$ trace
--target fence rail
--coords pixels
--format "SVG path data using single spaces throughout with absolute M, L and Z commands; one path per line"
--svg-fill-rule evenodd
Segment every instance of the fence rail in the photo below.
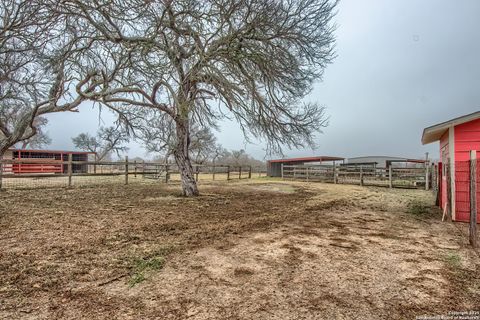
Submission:
M 180 174 L 176 164 L 135 161 L 128 161 L 127 157 L 125 161 L 107 162 L 85 161 L 73 161 L 71 156 L 68 161 L 47 159 L 6 159 L 0 160 L 0 188 L 31 188 L 54 187 L 66 187 L 102 183 L 130 183 L 139 182 L 144 183 L 160 181 L 161 182 L 180 181 Z M 222 180 L 245 179 L 266 175 L 264 168 L 248 166 L 192 164 L 195 180 Z
M 282 165 L 282 179 L 298 179 L 308 181 L 315 181 L 346 184 L 353 184 L 377 186 L 399 187 L 406 188 L 427 188 L 434 187 L 435 179 L 432 179 L 432 174 L 435 170 L 431 165 L 421 168 L 397 168 L 393 167 L 385 168 L 337 166 L 333 165 Z

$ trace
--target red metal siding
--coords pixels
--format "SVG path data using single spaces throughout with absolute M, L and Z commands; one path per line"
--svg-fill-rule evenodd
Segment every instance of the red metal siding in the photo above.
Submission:
M 455 151 L 455 178 L 456 216 L 456 220 L 461 221 L 469 221 L 470 210 L 469 199 L 469 170 L 468 163 L 470 150 L 476 150 L 480 151 L 480 119 L 477 119 L 454 127 L 455 139 L 454 147 Z M 479 209 L 477 220 L 480 221 L 480 211 Z M 480 155 L 480 152 L 477 152 L 477 159 Z M 480 203 L 478 207 L 480 208 Z
M 8 159 L 23 160 L 28 161 L 28 163 L 22 163 L 6 164 L 2 166 L 2 171 L 5 173 L 20 174 L 31 174 L 44 173 L 48 174 L 63 173 L 67 173 L 67 165 L 62 163 L 67 160 L 69 154 L 72 154 L 72 161 L 88 161 L 89 152 L 52 151 L 48 150 L 28 150 L 10 149 Z M 87 172 L 87 166 L 82 164 L 73 164 L 73 172 Z
M 13 153 L 13 158 L 19 160 L 26 160 L 31 161 L 31 163 L 15 164 L 12 165 L 13 173 L 17 174 L 52 173 L 62 173 L 62 164 L 47 163 L 41 163 L 46 161 L 51 162 L 57 161 L 62 162 L 62 154 L 56 153 L 51 153 L 47 151 L 42 152 L 23 150 L 14 150 Z

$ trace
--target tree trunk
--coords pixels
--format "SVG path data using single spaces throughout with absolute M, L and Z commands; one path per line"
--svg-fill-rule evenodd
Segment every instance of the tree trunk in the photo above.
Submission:
M 197 196 L 199 195 L 197 184 L 194 177 L 194 173 L 192 165 L 189 156 L 189 147 L 190 143 L 189 130 L 189 125 L 188 121 L 176 121 L 176 127 L 177 143 L 176 147 L 174 151 L 174 157 L 180 173 L 182 184 L 183 195 L 188 197 Z

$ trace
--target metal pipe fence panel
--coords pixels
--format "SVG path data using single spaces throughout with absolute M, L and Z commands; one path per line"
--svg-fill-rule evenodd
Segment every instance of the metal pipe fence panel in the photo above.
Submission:
M 385 168 L 344 166 L 324 165 L 283 165 L 283 178 L 286 179 L 327 182 L 343 184 L 352 184 L 376 186 L 390 186 L 390 180 L 392 187 L 411 188 L 425 188 L 427 171 L 426 167 L 420 168 L 396 168 L 392 167 L 391 170 Z M 429 175 L 434 170 L 429 170 Z

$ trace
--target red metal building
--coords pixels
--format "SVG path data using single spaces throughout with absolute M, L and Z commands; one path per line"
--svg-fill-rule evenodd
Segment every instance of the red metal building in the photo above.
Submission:
M 70 151 L 60 150 L 34 150 L 14 149 L 10 149 L 4 154 L 3 159 L 20 160 L 27 160 L 29 163 L 20 163 L 4 164 L 2 167 L 4 173 L 19 174 L 36 174 L 43 173 L 47 174 L 66 173 L 69 165 L 61 163 L 67 161 L 71 153 L 72 157 L 72 161 L 89 161 L 89 155 L 95 153 L 89 152 Z M 85 173 L 88 169 L 88 165 L 76 164 L 72 164 L 72 171 L 75 173 Z
M 469 191 L 469 170 L 468 161 L 470 158 L 470 150 L 477 150 L 477 159 L 480 154 L 480 111 L 453 119 L 424 129 L 421 143 L 426 144 L 438 141 L 440 142 L 440 162 L 439 169 L 440 195 L 439 199 L 441 208 L 445 211 L 449 195 L 451 200 L 452 219 L 455 221 L 469 221 L 470 212 Z M 480 223 L 480 210 L 477 210 L 478 215 L 477 219 Z M 449 180 L 451 185 L 446 185 Z

